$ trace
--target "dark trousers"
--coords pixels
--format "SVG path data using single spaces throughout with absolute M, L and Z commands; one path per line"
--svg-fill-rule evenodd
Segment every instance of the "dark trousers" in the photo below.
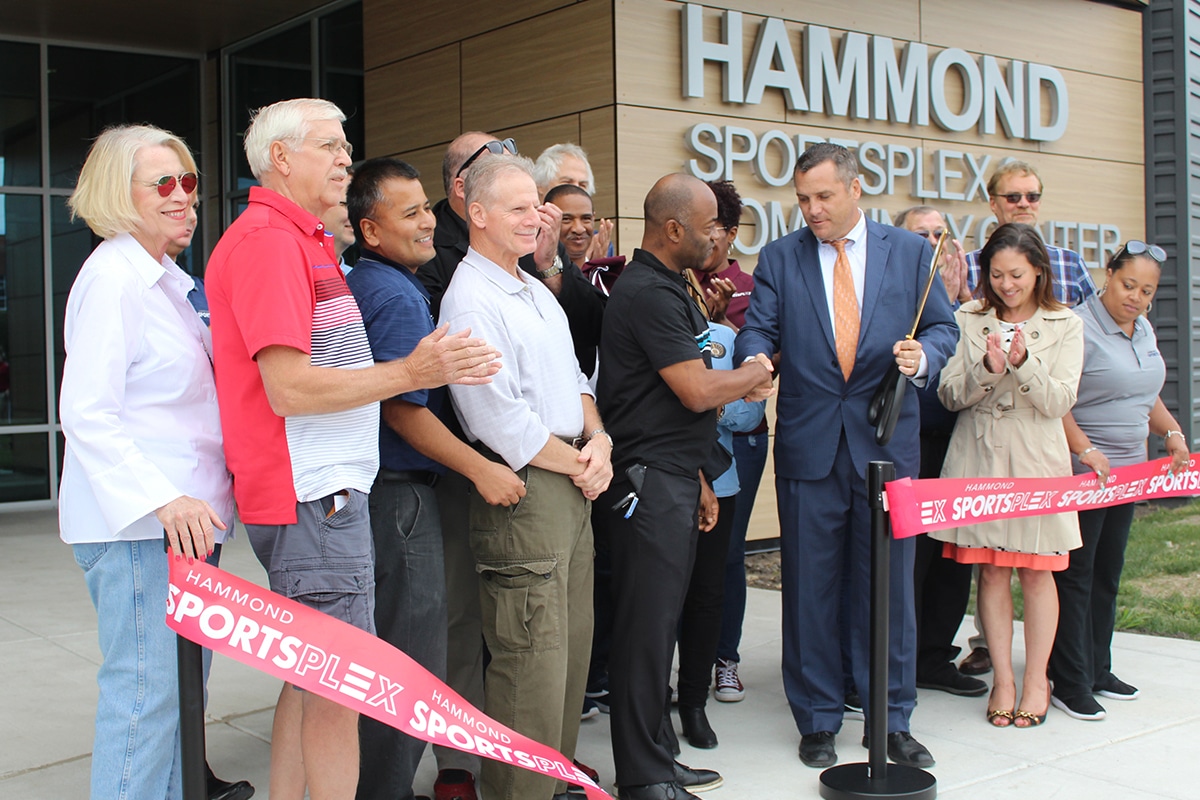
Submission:
M 611 512 L 611 506 L 631 490 L 629 482 L 622 475 L 598 501 L 605 513 L 600 537 L 605 540 L 612 559 L 613 630 L 619 633 L 613 637 L 609 667 L 612 745 L 618 786 L 635 786 L 673 780 L 674 770 L 666 712 L 669 702 L 668 685 L 678 625 L 697 545 L 697 518 L 700 490 L 697 476 L 678 476 L 648 467 L 636 512 L 626 521 L 623 511 Z
M 1054 573 L 1059 599 L 1060 613 L 1058 629 L 1049 664 L 1049 671 L 1056 695 L 1064 698 L 1091 693 L 1094 687 L 1111 675 L 1111 643 L 1115 621 L 1117 595 L 1124 562 L 1124 555 L 1134 513 L 1134 505 L 1130 503 L 1078 512 L 1082 546 L 1071 551 L 1068 569 Z
M 800 734 L 840 730 L 846 681 L 843 672 L 841 638 L 849 636 L 855 684 L 863 693 L 869 693 L 870 514 L 865 478 L 857 474 L 843 436 L 830 475 L 816 481 L 776 480 L 781 536 L 784 689 Z M 915 546 L 911 538 L 891 541 L 889 647 L 888 732 L 907 731 L 915 702 L 916 625 L 913 604 L 913 567 Z M 842 621 L 843 574 L 849 572 L 845 607 L 849 620 Z
M 767 433 L 734 436 L 733 452 L 740 488 L 733 516 L 733 525 L 730 535 L 726 569 L 723 611 L 717 658 L 740 663 L 739 649 L 746 606 L 747 594 L 745 563 L 746 538 L 755 498 L 767 458 L 769 438 Z
M 679 631 L 679 706 L 703 707 L 706 703 L 714 666 L 721 626 L 725 583 L 725 565 L 735 509 L 735 496 L 720 498 L 718 520 L 713 530 L 699 533 L 695 557 L 682 612 Z
M 915 605 L 918 639 L 917 678 L 932 677 L 939 670 L 951 665 L 961 649 L 952 643 L 960 627 L 969 601 L 972 567 L 942 557 L 943 543 L 926 535 L 917 538 L 914 571 Z M 921 454 L 920 478 L 939 478 L 948 447 L 949 435 L 920 435 Z
M 606 541 L 602 541 L 597 533 L 595 546 L 593 615 L 594 625 L 591 656 L 587 684 L 588 691 L 601 691 L 607 687 L 608 677 L 608 667 L 612 635 L 612 575 L 611 560 Z M 597 530 L 606 523 L 602 518 L 609 510 L 597 502 L 592 509 L 593 530 Z
M 447 601 L 441 525 L 434 489 L 423 484 L 377 480 L 368 498 L 375 555 L 375 626 L 378 637 L 402 650 L 439 679 L 445 679 L 447 644 Z M 426 743 L 363 715 L 360 719 L 361 768 L 357 796 L 358 800 L 411 800 L 414 796 L 412 782 Z

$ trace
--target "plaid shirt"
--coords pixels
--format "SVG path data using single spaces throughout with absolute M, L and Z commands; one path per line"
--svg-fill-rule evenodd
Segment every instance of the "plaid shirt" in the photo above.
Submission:
M 1081 303 L 1096 292 L 1096 288 L 1085 264 L 1080 256 L 1074 251 L 1053 246 L 1046 245 L 1054 278 L 1054 292 L 1058 300 L 1069 307 L 1073 307 Z M 979 261 L 980 249 L 966 254 L 969 287 L 973 295 L 979 282 L 981 271 Z

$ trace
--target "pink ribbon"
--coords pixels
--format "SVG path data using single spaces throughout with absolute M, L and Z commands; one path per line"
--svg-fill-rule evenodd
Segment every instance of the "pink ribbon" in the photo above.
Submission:
M 1170 457 L 1113 469 L 1105 486 L 1101 487 L 1094 473 L 1057 478 L 900 479 L 886 484 L 885 493 L 894 538 L 905 538 L 928 532 L 1001 519 L 1085 510 L 1138 501 L 1200 494 L 1200 473 L 1193 458 L 1186 470 L 1173 475 L 1169 473 Z
M 171 560 L 166 622 L 169 628 L 189 640 L 391 726 L 412 737 L 477 755 L 583 786 L 589 799 L 600 800 L 610 797 L 560 753 L 496 722 L 477 710 L 400 650 L 364 631 L 207 564 Z

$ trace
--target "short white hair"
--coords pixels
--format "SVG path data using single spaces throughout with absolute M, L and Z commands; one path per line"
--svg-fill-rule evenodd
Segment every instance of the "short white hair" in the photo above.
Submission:
M 587 154 L 580 146 L 572 143 L 561 143 L 552 145 L 544 150 L 537 159 L 534 166 L 534 177 L 539 189 L 549 190 L 557 177 L 566 156 L 572 156 L 580 160 L 586 168 L 588 185 L 586 189 L 589 195 L 595 195 L 595 179 Z
M 498 201 L 495 189 L 496 184 L 502 176 L 513 173 L 524 174 L 534 179 L 534 163 L 526 157 L 518 155 L 513 156 L 486 158 L 476 162 L 465 174 L 464 183 L 464 200 L 467 208 L 477 202 L 487 209 Z
M 299 98 L 278 102 L 252 111 L 250 124 L 244 135 L 243 143 L 248 163 L 255 178 L 261 180 L 262 175 L 271 171 L 270 148 L 274 142 L 300 140 L 307 136 L 311 123 L 329 120 L 344 122 L 346 117 L 339 107 L 330 101 L 314 98 Z

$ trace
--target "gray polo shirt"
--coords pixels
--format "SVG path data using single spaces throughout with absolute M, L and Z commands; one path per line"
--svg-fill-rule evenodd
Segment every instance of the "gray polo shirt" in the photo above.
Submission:
M 1074 309 L 1084 323 L 1084 361 L 1077 400 L 1072 412 L 1076 422 L 1114 467 L 1141 463 L 1147 459 L 1146 444 L 1149 434 L 1149 417 L 1165 381 L 1165 366 L 1150 322 L 1141 316 L 1135 321 L 1133 337 L 1128 336 L 1107 311 L 1099 295 L 1093 295 Z M 1092 471 L 1073 455 L 1073 468 L 1076 475 Z

